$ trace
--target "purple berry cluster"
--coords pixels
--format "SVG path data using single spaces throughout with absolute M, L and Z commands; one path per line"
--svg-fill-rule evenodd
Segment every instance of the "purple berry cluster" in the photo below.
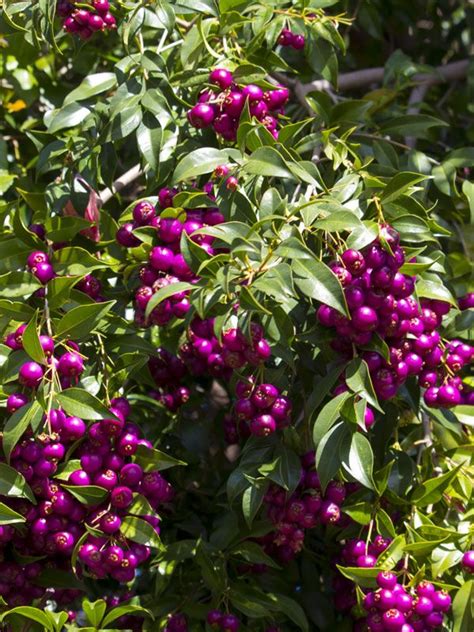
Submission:
M 238 428 L 241 435 L 246 436 L 250 434 L 257 436 L 267 436 L 282 428 L 287 427 L 290 423 L 290 416 L 292 405 L 288 397 L 284 396 L 277 387 L 269 383 L 255 384 L 253 380 L 246 381 L 239 381 L 236 386 L 236 393 L 237 399 L 234 405 L 233 415 L 238 423 Z
M 282 563 L 288 563 L 300 552 L 303 546 L 305 535 L 305 530 L 314 528 L 318 525 L 341 525 L 344 521 L 340 511 L 347 494 L 351 490 L 350 486 L 335 480 L 330 481 L 323 494 L 318 475 L 315 468 L 314 452 L 309 452 L 301 458 L 302 467 L 301 480 L 295 492 L 290 496 L 280 487 L 276 485 L 271 486 L 265 496 L 265 500 L 267 515 L 275 526 L 275 530 L 264 536 L 261 540 L 267 553 Z
M 173 615 L 170 615 L 162 632 L 188 632 L 189 629 L 186 617 L 182 613 L 178 613 Z
M 219 630 L 223 632 L 236 632 L 240 629 L 241 623 L 240 619 L 236 615 L 232 614 L 228 614 L 216 609 L 214 609 L 208 612 L 206 620 L 210 627 L 214 630 Z
M 45 567 L 42 562 L 21 563 L 13 558 L 13 550 L 19 552 L 24 549 L 23 543 L 14 528 L 8 525 L 0 527 L 0 549 L 2 557 L 0 564 L 0 595 L 10 607 L 15 607 L 29 605 L 37 599 L 51 599 L 62 605 L 68 604 L 79 596 L 80 592 L 76 590 L 45 588 L 36 583 Z M 68 569 L 66 564 L 49 559 L 48 564 L 49 568 L 66 571 Z M 9 540 L 12 544 L 12 549 L 6 546 Z M 6 533 L 14 534 L 6 540 Z M 22 509 L 17 503 L 16 508 Z
M 209 74 L 209 82 L 213 86 L 202 91 L 198 98 L 198 103 L 188 111 L 188 120 L 193 127 L 200 129 L 211 127 L 225 140 L 232 142 L 236 140 L 240 117 L 247 101 L 249 108 L 250 115 L 263 124 L 274 137 L 278 139 L 278 115 L 284 113 L 284 107 L 289 97 L 289 91 L 284 85 L 266 91 L 256 84 L 241 85 L 235 84 L 232 72 L 223 68 L 216 68 Z
M 287 28 L 283 28 L 277 40 L 278 44 L 284 47 L 291 47 L 296 50 L 300 50 L 304 49 L 305 45 L 305 39 L 304 35 L 295 33 Z
M 373 568 L 377 563 L 378 557 L 383 553 L 390 544 L 391 540 L 384 538 L 377 533 L 371 540 L 351 539 L 345 542 L 338 555 L 333 561 L 334 565 L 339 564 L 343 566 L 359 568 Z M 355 587 L 352 581 L 345 577 L 337 571 L 332 581 L 332 586 L 334 590 L 334 594 L 333 599 L 335 607 L 342 612 L 350 612 L 353 607 L 357 604 L 357 597 Z
M 174 412 L 190 398 L 190 389 L 186 386 L 180 383 L 188 372 L 185 364 L 180 358 L 174 355 L 164 348 L 157 349 L 158 356 L 150 358 L 148 365 L 150 372 L 158 387 L 158 391 L 152 391 L 149 395 L 164 405 L 170 412 Z
M 190 372 L 195 376 L 208 375 L 229 380 L 236 369 L 242 369 L 248 365 L 256 367 L 267 360 L 271 355 L 271 349 L 263 334 L 263 328 L 256 323 L 252 323 L 249 339 L 239 328 L 232 328 L 222 332 L 221 341 L 214 335 L 214 318 L 202 319 L 194 317 L 187 332 L 187 341 L 180 346 L 179 353 Z
M 77 344 L 70 340 L 57 347 L 54 341 L 50 336 L 41 334 L 38 338 L 44 354 L 44 364 L 32 361 L 27 361 L 20 366 L 18 380 L 23 387 L 36 391 L 41 385 L 44 378 L 53 379 L 53 374 L 58 375 L 61 387 L 66 388 L 78 381 L 84 369 L 84 358 Z M 27 325 L 22 323 L 15 331 L 8 333 L 4 341 L 6 346 L 15 351 L 23 349 L 23 335 Z M 24 393 L 14 392 L 8 396 L 6 407 L 10 414 L 27 403 L 29 399 Z
M 144 471 L 134 458 L 139 446 L 152 447 L 141 435 L 139 426 L 126 420 L 131 411 L 128 401 L 122 396 L 111 401 L 110 416 L 89 426 L 79 417 L 69 416 L 61 409 L 51 409 L 43 419 L 44 431 L 35 438 L 29 429 L 11 451 L 10 464 L 28 483 L 36 500 L 36 504 L 14 498 L 7 498 L 3 501 L 26 518 L 21 534 L 10 527 L 1 527 L 1 537 L 6 545 L 11 540 L 17 552 L 24 556 L 46 555 L 48 563 L 60 565 L 69 562 L 74 549 L 80 540 L 79 558 L 87 572 L 97 578 L 109 576 L 121 582 L 129 582 L 134 578 L 136 567 L 150 555 L 148 547 L 127 540 L 120 532 L 122 521 L 127 516 L 137 494 L 142 494 L 154 513 L 158 506 L 171 500 L 173 495 L 171 487 L 158 471 Z M 35 390 L 39 388 L 44 377 L 50 380 L 49 373 L 55 371 L 63 388 L 77 382 L 84 369 L 83 357 L 77 345 L 71 341 L 64 343 L 66 350 L 59 354 L 52 337 L 40 335 L 39 339 L 45 355 L 45 365 L 28 361 L 19 368 L 19 381 L 25 388 Z M 74 486 L 84 487 L 91 485 L 104 489 L 105 500 L 85 507 L 74 495 Z M 13 413 L 28 403 L 29 397 L 20 391 L 8 395 L 6 406 L 9 413 Z M 23 334 L 27 325 L 21 325 L 7 337 L 6 344 L 16 350 L 23 348 Z M 64 477 L 63 472 L 66 454 L 69 460 L 79 459 L 81 466 Z M 159 533 L 159 518 L 153 513 L 142 517 Z M 96 530 L 98 534 L 85 537 L 84 523 Z M 3 590 L 7 597 L 12 587 Z
M 106 499 L 97 506 L 91 508 L 85 520 L 88 525 L 101 531 L 102 535 L 95 536 L 89 535 L 79 549 L 79 559 L 92 577 L 101 579 L 108 576 L 125 583 L 133 580 L 138 565 L 146 560 L 150 554 L 149 547 L 129 541 L 121 535 L 120 528 L 124 517 L 134 512 L 133 503 L 137 493 L 144 497 L 154 511 L 161 505 L 171 502 L 174 490 L 158 471 L 146 471 L 133 459 L 139 447 L 152 448 L 148 441 L 141 438 L 141 432 L 137 425 L 126 420 L 131 410 L 127 399 L 121 397 L 112 401 L 111 413 L 115 416 L 95 423 L 89 427 L 84 441 L 75 453 L 80 459 L 81 468 L 71 473 L 67 482 L 73 485 L 93 485 L 101 487 L 107 491 Z M 159 517 L 154 513 L 142 517 L 159 533 Z
M 57 276 L 48 254 L 42 251 L 32 251 L 28 257 L 26 262 L 28 270 L 44 285 Z M 75 287 L 80 291 L 86 294 L 96 302 L 101 302 L 105 300 L 101 293 L 102 291 L 102 284 L 97 278 L 90 274 L 86 274 L 83 278 L 79 280 Z M 44 297 L 44 288 L 40 288 L 37 292 L 37 297 Z M 62 244 L 55 244 L 56 248 L 62 247 Z
M 162 288 L 180 281 L 194 282 L 199 279 L 188 266 L 181 252 L 180 241 L 183 231 L 210 255 L 215 254 L 212 245 L 215 238 L 208 235 L 193 233 L 206 226 L 213 226 L 223 222 L 224 218 L 217 208 L 199 209 L 186 209 L 184 220 L 157 215 L 157 208 L 150 202 L 145 200 L 136 204 L 133 210 L 133 221 L 122 225 L 116 233 L 117 242 L 123 247 L 132 248 L 140 245 L 141 241 L 133 232 L 134 228 L 150 226 L 156 229 L 157 243 L 150 251 L 148 263 L 140 269 L 139 275 L 141 284 L 135 293 L 136 321 L 139 326 L 159 325 L 164 327 L 173 318 L 184 318 L 190 307 L 188 292 L 178 292 L 162 302 L 152 310 L 149 318 L 145 318 L 145 310 L 153 295 Z M 159 191 L 158 198 L 159 207 L 163 210 L 172 206 L 177 189 L 164 188 Z M 211 192 L 212 182 L 207 188 L 207 192 Z
M 327 305 L 321 305 L 317 312 L 318 321 L 324 326 L 335 330 L 337 337 L 331 343 L 332 348 L 346 358 L 358 354 L 367 362 L 377 396 L 383 401 L 394 397 L 403 383 L 411 376 L 416 377 L 421 387 L 426 389 L 424 396 L 425 403 L 430 406 L 452 407 L 461 403 L 470 404 L 474 396 L 467 392 L 461 377 L 457 375 L 472 358 L 474 349 L 460 341 L 453 341 L 446 345 L 438 332 L 443 317 L 450 309 L 449 303 L 439 300 L 422 300 L 420 306 L 414 297 L 415 277 L 403 274 L 400 270 L 405 261 L 405 255 L 400 243 L 400 237 L 397 231 L 385 224 L 380 226 L 380 237 L 361 251 L 350 249 L 344 251 L 330 266 L 343 287 L 350 314 L 349 319 Z M 380 353 L 364 350 L 373 340 L 376 334 L 388 344 L 389 354 L 388 362 Z M 368 426 L 373 422 L 373 412 L 369 411 L 366 421 Z M 338 388 L 339 393 L 346 388 L 343 381 Z
M 451 598 L 448 593 L 442 590 L 437 590 L 433 584 L 427 581 L 422 581 L 412 590 L 407 589 L 399 583 L 395 573 L 388 571 L 381 571 L 376 578 L 378 589 L 367 593 L 364 599 L 363 606 L 367 613 L 366 619 L 359 623 L 361 629 L 367 629 L 371 632 L 397 631 L 402 632 L 414 632 L 438 629 L 443 625 L 444 617 L 451 607 Z
M 110 11 L 110 4 L 109 0 L 94 0 L 85 8 L 83 3 L 72 0 L 58 0 L 57 5 L 57 13 L 63 20 L 63 27 L 66 32 L 78 35 L 81 39 L 86 40 L 90 38 L 95 32 L 116 29 L 116 20 Z

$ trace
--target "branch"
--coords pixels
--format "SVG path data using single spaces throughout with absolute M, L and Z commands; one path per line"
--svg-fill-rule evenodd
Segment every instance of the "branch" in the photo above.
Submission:
M 408 106 L 407 113 L 413 115 L 419 113 L 421 105 L 428 91 L 430 84 L 426 81 L 415 86 L 412 91 L 408 100 Z M 412 149 L 415 148 L 416 142 L 416 138 L 412 136 L 406 136 L 405 141 L 406 145 Z
M 127 186 L 132 182 L 140 177 L 145 171 L 141 169 L 140 164 L 136 164 L 136 165 L 126 172 L 113 182 L 112 187 L 105 189 L 99 193 L 99 197 L 100 205 L 104 204 L 108 201 L 118 192 Z
M 431 85 L 464 78 L 466 76 L 468 67 L 468 59 L 446 64 L 435 68 L 431 74 L 423 73 L 415 74 L 411 79 L 412 82 L 417 83 Z M 369 85 L 375 83 L 379 83 L 383 80 L 385 67 L 375 67 L 342 74 L 338 77 L 338 91 L 344 91 Z M 332 90 L 333 86 L 326 80 L 318 80 L 305 84 L 295 82 L 295 91 L 300 100 L 308 93 L 312 91 L 325 91 Z

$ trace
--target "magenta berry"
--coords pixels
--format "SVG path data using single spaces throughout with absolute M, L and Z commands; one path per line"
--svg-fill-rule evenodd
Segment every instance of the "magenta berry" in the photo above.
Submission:
M 37 388 L 41 382 L 44 373 L 42 367 L 38 363 L 34 362 L 27 362 L 21 366 L 19 373 L 19 379 L 20 383 L 30 388 Z
M 188 119 L 192 126 L 200 129 L 208 127 L 213 123 L 215 117 L 215 113 L 213 107 L 205 103 L 201 103 L 194 106 L 188 113 Z
M 140 226 L 150 224 L 152 219 L 155 215 L 156 211 L 154 206 L 148 201 L 144 200 L 135 205 L 132 212 L 133 218 L 136 223 Z
M 219 68 L 212 70 L 209 76 L 209 82 L 217 85 L 223 90 L 225 90 L 231 86 L 233 79 L 232 73 L 228 70 L 223 68 Z
M 220 622 L 220 629 L 224 632 L 238 632 L 240 625 L 240 621 L 235 615 L 229 614 L 225 614 L 227 615 L 222 615 Z
M 276 424 L 275 420 L 271 415 L 267 414 L 261 414 L 251 420 L 250 425 L 250 429 L 251 433 L 257 436 L 267 436 L 275 432 L 276 428 Z

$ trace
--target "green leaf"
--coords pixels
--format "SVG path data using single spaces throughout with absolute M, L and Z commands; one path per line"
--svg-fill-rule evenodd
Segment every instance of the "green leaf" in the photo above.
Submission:
M 90 113 L 90 109 L 77 103 L 70 103 L 62 108 L 53 112 L 52 116 L 48 117 L 47 125 L 48 133 L 53 134 L 65 128 L 75 127 L 82 123 L 87 118 Z
M 45 356 L 39 339 L 37 323 L 37 318 L 38 312 L 36 312 L 28 324 L 22 336 L 23 347 L 30 357 L 37 362 L 43 364 L 45 363 Z
M 376 581 L 376 577 L 380 571 L 380 569 L 376 568 L 343 567 L 337 564 L 337 567 L 343 576 L 349 579 L 364 588 L 374 588 L 377 586 Z
M 76 285 L 81 278 L 81 276 L 73 276 L 67 277 L 59 276 L 50 280 L 47 285 L 48 300 L 51 311 L 57 309 L 63 306 L 69 299 L 72 288 Z
M 84 599 L 82 603 L 82 608 L 87 617 L 88 621 L 96 628 L 100 628 L 99 627 L 106 611 L 107 607 L 106 600 L 100 599 L 94 602 Z
M 322 491 L 324 492 L 330 480 L 332 480 L 337 473 L 341 465 L 340 452 L 340 446 L 349 433 L 345 424 L 342 421 L 331 428 L 324 436 L 321 440 L 317 448 L 315 457 L 316 463 L 316 467 L 320 480 Z
M 448 126 L 448 123 L 434 117 L 427 115 L 408 115 L 391 118 L 388 121 L 381 125 L 381 132 L 385 135 L 395 134 L 402 135 L 407 135 L 417 137 L 424 135 L 431 127 Z
M 66 247 L 55 251 L 52 258 L 52 263 L 57 274 L 61 276 L 66 275 L 85 275 L 94 270 L 108 268 L 109 264 L 93 256 L 85 249 L 77 247 Z
M 424 175 L 410 172 L 402 172 L 394 176 L 387 184 L 383 190 L 380 197 L 383 203 L 388 203 L 394 201 L 406 192 L 410 187 L 427 178 Z
M 468 580 L 458 591 L 454 599 L 452 608 L 454 623 L 453 628 L 453 632 L 471 632 L 474 628 L 474 580 Z
M 127 604 L 129 605 L 124 605 L 113 608 L 106 616 L 102 622 L 102 626 L 106 628 L 111 623 L 115 621 L 119 618 L 128 615 L 136 616 L 141 617 L 146 617 L 154 620 L 154 617 L 151 611 L 140 606 L 131 604 Z
M 424 279 L 418 279 L 416 285 L 416 293 L 418 297 L 441 300 L 447 302 L 457 308 L 457 302 L 444 284 Z
M 107 490 L 101 487 L 93 485 L 76 486 L 63 484 L 62 486 L 66 489 L 84 505 L 89 506 L 97 505 L 104 501 L 108 494 Z
M 260 147 L 253 152 L 249 160 L 243 166 L 243 170 L 249 173 L 262 176 L 286 178 L 295 179 L 284 159 L 282 155 L 275 149 L 271 147 Z
M 363 226 L 360 219 L 352 212 L 344 210 L 337 210 L 337 212 L 331 214 L 330 216 L 319 219 L 313 222 L 312 226 L 321 230 L 332 232 L 339 232 L 350 231 L 354 229 L 358 229 L 362 230 Z M 323 206 L 321 210 L 325 210 Z
M 175 466 L 183 466 L 187 465 L 186 462 L 182 461 L 164 453 L 157 449 L 144 446 L 138 446 L 137 452 L 135 454 L 135 461 L 141 465 L 143 469 L 148 471 L 152 469 L 162 471 Z
M 71 91 L 66 97 L 64 101 L 64 105 L 77 101 L 84 100 L 107 91 L 114 87 L 117 83 L 117 78 L 114 72 L 103 72 L 89 75 L 85 77 L 78 87 Z
M 16 298 L 20 298 L 25 299 L 42 286 L 42 284 L 29 272 L 10 272 L 0 276 L 0 296 L 3 296 L 9 299 Z
M 138 543 L 155 548 L 161 548 L 161 542 L 159 537 L 152 526 L 148 522 L 141 518 L 129 515 L 124 517 L 120 530 L 121 534 L 126 538 Z
M 269 556 L 265 553 L 260 545 L 255 542 L 249 541 L 240 544 L 229 552 L 233 556 L 242 558 L 252 564 L 265 564 L 271 568 L 280 569 L 279 565 Z
M 73 387 L 56 394 L 57 403 L 70 415 L 79 417 L 88 420 L 115 419 L 114 415 L 105 407 L 99 399 L 84 389 Z
M 151 298 L 146 307 L 145 314 L 147 318 L 155 308 L 162 302 L 172 296 L 180 292 L 193 290 L 196 286 L 187 282 L 176 282 L 164 287 L 160 288 Z
M 444 492 L 455 478 L 462 465 L 462 463 L 451 470 L 440 476 L 426 480 L 420 485 L 413 490 L 411 497 L 411 502 L 417 506 L 421 507 L 436 503 L 442 498 Z
M 378 508 L 377 513 L 375 518 L 376 520 L 377 532 L 385 538 L 395 538 L 396 532 L 392 521 L 390 517 L 382 508 Z
M 283 445 L 279 445 L 274 454 L 274 460 L 270 463 L 266 463 L 259 468 L 259 473 L 263 476 L 267 477 L 278 485 L 283 488 L 291 494 L 294 492 L 300 480 L 301 474 L 301 465 L 300 460 L 296 453 Z
M 371 503 L 364 501 L 352 505 L 346 506 L 345 504 L 343 509 L 344 513 L 350 516 L 353 520 L 359 524 L 365 525 L 369 524 L 372 516 L 373 506 Z
M 111 126 L 111 138 L 113 142 L 127 137 L 138 127 L 142 119 L 142 111 L 140 105 L 134 105 L 125 108 L 118 113 L 113 120 Z
M 116 303 L 116 301 L 108 301 L 108 302 L 83 305 L 73 308 L 64 315 L 59 322 L 56 328 L 56 335 L 64 338 L 74 338 L 75 340 L 88 337 L 101 320 L 112 308 Z
M 360 358 L 354 358 L 346 368 L 345 375 L 347 386 L 355 393 L 362 396 L 375 408 L 381 412 L 383 411 L 378 402 L 371 379 L 368 367 L 366 362 Z
M 26 606 L 21 606 L 9 610 L 1 615 L 0 616 L 0 621 L 2 621 L 6 618 L 12 615 L 17 615 L 24 617 L 42 625 L 44 630 L 49 630 L 47 631 L 54 632 L 53 624 L 46 612 L 34 607 Z
M 20 302 L 15 302 L 4 299 L 0 300 L 0 316 L 8 316 L 10 320 L 22 321 L 29 320 L 34 313 L 34 309 L 27 304 Z
M 349 316 L 348 310 L 342 287 L 339 280 L 329 267 L 314 257 L 313 259 L 300 259 L 292 261 L 292 269 L 296 286 L 304 295 L 317 300 L 324 304 L 331 306 L 345 316 Z
M 279 611 L 284 613 L 297 627 L 301 632 L 308 632 L 309 626 L 304 610 L 294 599 L 280 593 L 275 593 L 274 595 L 270 594 L 268 595 L 274 598 L 275 604 Z
M 159 122 L 151 113 L 145 111 L 142 121 L 137 130 L 137 143 L 140 152 L 152 170 L 156 172 L 158 169 L 162 142 L 163 134 L 161 126 Z
M 192 178 L 204 174 L 212 172 L 216 167 L 229 161 L 231 156 L 238 156 L 241 154 L 235 150 L 230 150 L 226 149 L 220 150 L 210 147 L 204 147 L 191 152 L 181 159 L 176 168 L 173 175 L 173 182 L 178 182 Z
M 324 437 L 329 431 L 340 417 L 340 412 L 343 405 L 349 398 L 351 396 L 349 392 L 343 392 L 336 396 L 323 407 L 318 416 L 314 424 L 313 431 L 313 441 L 316 448 L 317 448 Z
M 385 570 L 392 570 L 400 560 L 402 558 L 405 551 L 406 540 L 403 534 L 395 537 L 390 544 L 377 558 L 377 567 L 382 568 Z
M 48 239 L 54 242 L 61 242 L 71 240 L 76 236 L 79 231 L 91 226 L 91 221 L 78 216 L 69 216 L 63 217 L 56 216 L 54 217 L 50 217 L 45 223 L 45 228 L 47 233 Z
M 26 522 L 26 518 L 12 509 L 2 502 L 0 502 L 0 525 L 7 525 Z M 3 480 L 0 484 L 0 489 L 2 488 Z M 1 476 L 1 470 L 0 473 Z
M 342 451 L 342 465 L 353 478 L 369 489 L 375 490 L 375 485 L 373 479 L 373 473 L 374 457 L 370 443 L 364 435 L 357 431 L 352 436 L 349 448 Z
M 249 527 L 250 528 L 256 515 L 262 504 L 267 487 L 267 485 L 259 483 L 255 483 L 250 485 L 244 492 L 242 498 L 242 511 L 246 522 Z
M 12 451 L 26 430 L 30 427 L 34 430 L 38 429 L 43 419 L 43 409 L 36 399 L 15 411 L 7 421 L 4 427 L 3 436 L 3 451 L 8 460 Z

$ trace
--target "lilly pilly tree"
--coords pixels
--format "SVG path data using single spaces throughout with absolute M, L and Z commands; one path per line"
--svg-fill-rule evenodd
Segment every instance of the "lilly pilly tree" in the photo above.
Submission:
M 1 624 L 5 630 L 208 630 L 272 632 L 298 630 L 439 630 L 467 632 L 473 629 L 472 470 L 472 271 L 473 159 L 468 52 L 470 8 L 457 3 L 285 1 L 61 2 L 4 2 L 1 17 L 1 259 L 0 294 L 3 424 L 0 470 Z

